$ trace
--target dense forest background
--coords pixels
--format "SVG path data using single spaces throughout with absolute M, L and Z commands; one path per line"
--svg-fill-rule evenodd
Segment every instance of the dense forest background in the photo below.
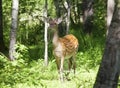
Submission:
M 44 4 L 44 0 L 42 1 L 37 0 L 35 1 L 20 1 L 19 4 L 19 18 L 17 34 L 17 40 L 18 46 L 23 44 L 24 45 L 27 47 L 28 46 L 32 48 L 32 46 L 37 48 L 38 49 L 37 53 L 33 54 L 37 58 L 39 57 L 44 58 L 44 24 L 40 17 L 43 16 Z M 99 44 L 104 42 L 100 42 L 104 40 L 106 28 L 106 23 L 105 19 L 106 13 L 106 7 L 105 3 L 101 1 L 97 2 L 98 1 L 94 2 L 94 12 L 92 21 L 92 25 L 93 27 L 87 30 L 92 29 L 92 31 L 90 33 L 84 32 L 83 27 L 83 23 L 81 20 L 83 15 L 82 12 L 82 1 L 77 1 L 77 0 L 70 3 L 74 4 L 71 6 L 71 21 L 69 33 L 73 33 L 79 40 L 80 45 L 79 48 L 80 52 L 89 51 L 86 49 L 90 49 L 90 48 L 94 49 L 94 47 L 98 45 L 101 47 L 105 44 Z M 9 41 L 11 25 L 11 6 L 12 2 L 10 1 L 4 2 L 3 0 L 3 14 L 4 38 L 5 44 L 8 48 L 9 46 Z M 56 16 L 55 8 L 54 3 L 53 1 L 49 1 L 48 4 L 48 16 L 55 18 Z M 48 29 L 49 43 L 49 49 L 51 49 L 52 49 L 50 44 L 51 44 L 52 34 Z M 51 50 L 49 50 L 49 54 L 51 58 L 51 55 L 52 57 Z M 62 11 L 64 8 L 61 4 Z M 62 13 L 60 14 L 62 15 L 66 12 Z M 65 35 L 64 32 L 62 36 Z M 62 4 L 63 2 L 59 3 Z M 43 50 L 43 51 L 39 51 L 42 50 Z M 101 6 L 102 5 L 104 6 Z M 92 50 L 91 51 L 92 53 Z M 34 58 L 35 60 L 35 57 Z
M 16 33 L 15 57 L 16 59 L 12 61 L 9 61 L 9 54 L 10 34 L 11 26 L 12 18 L 11 20 L 12 6 L 12 0 L 2 0 L 2 16 L 3 22 L 2 20 L 3 28 L 3 35 L 5 47 L 4 48 L 0 53 L 0 86 L 3 88 L 22 88 L 20 87 L 27 88 L 59 88 L 62 86 L 62 88 L 92 88 L 95 81 L 96 77 L 103 53 L 104 47 L 105 47 L 105 43 L 107 27 L 106 17 L 107 15 L 107 1 L 105 0 L 51 0 L 47 0 L 47 16 L 50 18 L 57 18 L 67 13 L 67 10 L 64 2 L 68 2 L 70 6 L 70 23 L 68 31 L 68 35 L 70 33 L 75 35 L 78 38 L 79 42 L 79 47 L 78 52 L 76 56 L 76 60 L 77 66 L 76 76 L 74 77 L 72 73 L 69 76 L 71 80 L 70 81 L 66 81 L 62 84 L 61 84 L 57 78 L 57 74 L 58 75 L 54 57 L 52 53 L 53 46 L 52 45 L 52 37 L 53 33 L 48 29 L 48 61 L 49 63 L 47 67 L 44 66 L 44 52 L 45 48 L 44 35 L 45 25 L 43 20 L 42 19 L 45 7 L 45 0 L 19 0 L 18 20 L 17 35 Z M 66 33 L 67 29 L 65 25 L 67 23 L 62 23 L 60 26 L 61 30 L 59 32 L 59 36 L 63 37 Z M 66 63 L 67 65 L 67 60 L 65 63 L 65 67 L 67 68 Z

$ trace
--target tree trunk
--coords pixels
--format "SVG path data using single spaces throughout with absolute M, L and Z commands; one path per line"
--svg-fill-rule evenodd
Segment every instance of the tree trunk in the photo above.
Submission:
M 45 47 L 44 60 L 45 66 L 48 66 L 48 43 L 47 34 L 48 24 L 46 20 L 45 21 L 45 33 L 44 31 L 45 34 L 44 35 Z M 44 12 L 43 12 L 45 17 L 47 18 L 47 0 L 45 0 L 45 3 Z
M 109 26 L 108 34 L 106 42 L 105 50 L 104 53 L 100 67 L 98 72 L 94 86 L 94 88 L 117 88 L 118 80 L 120 72 L 120 1 L 118 0 L 116 0 L 117 2 L 115 6 L 115 10 L 114 11 L 113 16 L 110 27 Z
M 83 6 L 82 8 L 83 12 L 83 29 L 85 33 L 89 33 L 89 35 L 92 31 L 92 29 L 93 23 L 92 25 L 93 15 L 93 0 L 84 0 L 82 1 L 83 3 L 82 7 Z
M 66 0 L 64 4 L 65 7 L 67 11 L 66 24 L 66 34 L 68 34 L 70 25 L 70 14 L 71 8 L 71 4 L 70 0 Z
M 64 13 L 62 9 L 62 6 L 60 6 L 62 2 L 61 0 L 54 0 L 54 4 L 56 8 L 56 12 L 57 18 L 61 17 L 62 13 Z M 62 36 L 66 34 L 65 27 L 61 22 L 58 26 L 58 32 L 59 36 Z
M 115 5 L 114 0 L 107 0 L 107 33 L 108 35 L 108 30 L 111 23 L 112 17 L 113 17 L 114 7 Z
M 3 52 L 5 49 L 5 45 L 3 37 L 3 26 L 2 21 L 3 23 L 2 16 L 3 16 L 2 13 L 2 0 L 0 0 L 0 52 Z
M 19 0 L 13 0 L 12 3 L 12 22 L 11 26 L 10 39 L 9 52 L 9 56 L 10 60 L 14 60 L 15 58 L 15 48 L 16 40 L 16 36 L 18 21 L 17 23 L 18 19 L 18 12 L 19 4 Z

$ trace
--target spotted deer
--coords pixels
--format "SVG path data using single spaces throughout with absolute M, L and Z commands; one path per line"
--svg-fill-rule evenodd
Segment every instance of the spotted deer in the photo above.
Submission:
M 62 20 L 60 19 L 53 19 L 55 20 L 50 20 L 49 23 L 49 29 L 53 30 L 54 31 L 53 40 L 52 38 L 53 48 L 53 53 L 56 59 L 56 62 L 58 71 L 60 78 L 61 81 L 65 80 L 64 79 L 63 74 L 63 70 L 64 60 L 67 59 L 68 59 L 69 63 L 68 62 L 69 71 L 70 71 L 73 65 L 74 73 L 75 74 L 76 63 L 75 62 L 75 56 L 77 52 L 78 48 L 78 40 L 75 36 L 71 34 L 65 35 L 65 36 L 60 38 L 58 35 L 58 24 L 62 22 Z

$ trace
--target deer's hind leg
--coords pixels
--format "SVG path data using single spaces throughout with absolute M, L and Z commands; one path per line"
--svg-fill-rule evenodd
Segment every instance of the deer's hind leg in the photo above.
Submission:
M 72 59 L 74 58 L 70 57 L 72 58 L 69 58 L 68 66 L 69 70 L 69 74 L 70 72 L 73 64 Z
M 69 59 L 69 65 L 68 63 L 69 67 L 69 73 L 73 67 L 74 73 L 75 75 L 76 65 L 75 55 L 74 55 L 70 58 Z
M 76 59 L 74 55 L 73 58 L 73 66 L 74 74 L 75 76 L 76 66 Z

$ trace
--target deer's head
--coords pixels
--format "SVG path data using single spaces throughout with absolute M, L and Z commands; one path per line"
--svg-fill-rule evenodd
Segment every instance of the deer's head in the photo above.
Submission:
M 64 22 L 64 18 L 65 19 L 67 14 L 65 14 L 59 18 L 55 18 L 55 19 L 43 17 L 44 18 L 44 22 L 45 20 L 48 24 L 48 28 L 51 29 L 55 29 L 59 26 L 57 25 L 60 24 L 63 20 Z
M 60 24 L 62 21 L 62 19 L 60 18 L 56 19 L 49 19 L 48 24 L 48 28 L 51 29 L 57 29 L 59 23 Z

